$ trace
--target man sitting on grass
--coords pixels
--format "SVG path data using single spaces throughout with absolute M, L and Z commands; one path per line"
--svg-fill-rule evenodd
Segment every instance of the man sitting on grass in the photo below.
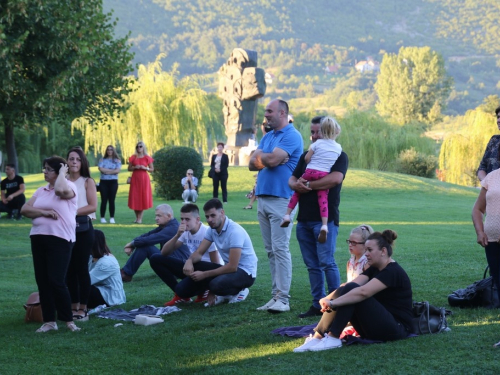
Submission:
M 194 253 L 202 242 L 209 227 L 200 221 L 199 209 L 197 205 L 189 203 L 182 206 L 180 210 L 181 223 L 178 228 L 177 233 L 165 244 L 161 250 L 161 254 L 155 254 L 150 259 L 150 263 L 151 267 L 155 272 L 174 293 L 178 283 L 177 279 L 182 279 L 186 277 L 183 272 L 184 260 L 168 256 L 184 245 L 188 247 L 190 254 Z M 225 264 L 221 260 L 215 244 L 212 243 L 205 254 L 200 259 L 205 262 L 211 262 L 217 264 Z M 191 302 L 191 298 L 181 298 L 175 293 L 174 297 L 169 301 L 165 303 L 165 306 L 173 306 L 179 303 L 186 302 Z M 194 303 L 205 302 L 210 291 L 206 290 L 199 294 Z
M 184 203 L 188 203 L 191 201 L 192 203 L 196 202 L 198 195 L 197 189 L 198 183 L 198 178 L 194 177 L 192 169 L 188 169 L 186 173 L 186 177 L 185 177 L 180 181 L 184 189 L 182 196 Z
M 203 207 L 210 230 L 206 231 L 205 237 L 198 248 L 184 264 L 183 272 L 186 277 L 176 285 L 175 292 L 181 298 L 189 298 L 202 292 L 209 290 L 206 306 L 212 306 L 224 302 L 239 302 L 244 300 L 249 292 L 248 288 L 253 285 L 256 277 L 257 267 L 257 258 L 250 238 L 247 232 L 238 224 L 226 217 L 223 208 L 222 202 L 216 198 L 212 198 Z M 224 265 L 203 261 L 202 257 L 213 243 L 215 244 L 225 264 Z
M 126 264 L 121 271 L 122 282 L 131 282 L 133 276 L 145 260 L 150 258 L 155 254 L 159 254 L 160 250 L 155 245 L 160 243 L 160 248 L 176 234 L 179 226 L 179 222 L 175 219 L 171 206 L 167 204 L 161 204 L 155 208 L 155 220 L 158 227 L 142 235 L 137 237 L 132 241 L 126 244 L 123 251 L 130 256 Z M 175 258 L 184 262 L 189 256 L 190 252 L 186 246 L 181 246 L 169 256 Z

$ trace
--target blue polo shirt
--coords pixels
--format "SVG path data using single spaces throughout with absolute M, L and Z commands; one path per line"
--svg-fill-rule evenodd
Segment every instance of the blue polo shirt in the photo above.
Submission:
M 269 195 L 289 199 L 293 192 L 288 185 L 288 181 L 292 173 L 296 166 L 303 151 L 303 142 L 301 134 L 294 128 L 293 124 L 289 124 L 284 128 L 278 131 L 271 131 L 264 136 L 259 144 L 258 149 L 260 149 L 265 153 L 271 153 L 277 147 L 287 152 L 289 159 L 287 163 L 279 165 L 275 167 L 266 167 L 259 171 L 256 190 L 256 195 Z

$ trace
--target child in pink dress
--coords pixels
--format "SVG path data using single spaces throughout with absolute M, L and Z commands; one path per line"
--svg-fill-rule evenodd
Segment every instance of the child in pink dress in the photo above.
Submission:
M 342 152 L 342 146 L 335 141 L 341 130 L 340 126 L 333 117 L 324 117 L 320 124 L 320 129 L 322 138 L 311 144 L 308 152 L 305 157 L 305 161 L 308 165 L 307 168 L 301 178 L 307 181 L 315 181 L 320 179 L 329 174 L 333 166 Z M 327 224 L 328 218 L 328 189 L 324 190 L 317 190 L 318 200 L 322 222 L 322 226 L 318 238 L 318 242 L 322 243 L 326 242 L 328 230 Z M 297 204 L 301 193 L 295 192 L 292 196 L 285 215 L 282 220 L 281 227 L 288 227 L 291 221 L 290 215 Z

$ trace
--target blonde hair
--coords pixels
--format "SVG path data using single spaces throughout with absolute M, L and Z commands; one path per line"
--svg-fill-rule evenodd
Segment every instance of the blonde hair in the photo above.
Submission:
M 136 157 L 139 156 L 137 152 L 137 147 L 138 145 L 142 145 L 143 147 L 143 155 L 148 155 L 147 150 L 147 148 L 143 141 L 139 141 L 136 143 L 135 154 Z
M 360 236 L 363 242 L 367 242 L 366 241 L 371 234 L 375 232 L 374 231 L 372 227 L 366 224 L 363 224 L 359 226 L 353 229 L 352 228 L 351 235 L 354 234 L 355 234 Z
M 325 117 L 321 120 L 320 124 L 320 128 L 322 135 L 322 139 L 326 139 L 335 140 L 339 135 L 341 131 L 341 127 L 333 117 Z

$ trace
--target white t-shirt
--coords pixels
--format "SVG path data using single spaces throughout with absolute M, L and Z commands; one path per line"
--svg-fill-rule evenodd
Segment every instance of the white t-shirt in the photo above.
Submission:
M 314 153 L 311 158 L 310 162 L 306 168 L 330 173 L 331 168 L 335 163 L 342 151 L 341 145 L 334 140 L 326 139 L 318 139 L 317 141 L 311 144 L 310 149 L 314 151 Z
M 205 237 L 205 233 L 209 227 L 201 222 L 200 228 L 197 233 L 193 234 L 192 235 L 190 231 L 186 231 L 179 237 L 178 241 L 184 243 L 188 248 L 191 254 L 195 252 Z M 217 249 L 214 243 L 212 243 L 208 250 L 202 257 L 201 261 L 211 262 L 209 253 L 215 251 L 219 256 L 219 261 L 221 265 L 224 265 L 224 262 Z

